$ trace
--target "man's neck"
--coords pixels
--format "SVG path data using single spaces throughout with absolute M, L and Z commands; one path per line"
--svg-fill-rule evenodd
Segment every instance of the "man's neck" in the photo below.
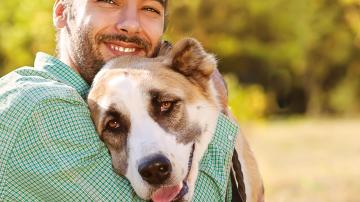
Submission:
M 79 71 L 77 67 L 74 62 L 74 58 L 70 56 L 69 51 L 71 51 L 69 47 L 63 42 L 66 40 L 70 40 L 69 38 L 63 35 L 64 36 L 59 37 L 58 43 L 57 58 L 65 64 L 70 67 L 75 71 L 78 73 L 79 73 Z

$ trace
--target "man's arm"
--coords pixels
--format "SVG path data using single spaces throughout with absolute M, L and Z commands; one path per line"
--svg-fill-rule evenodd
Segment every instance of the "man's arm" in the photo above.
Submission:
M 87 106 L 83 103 L 69 99 L 59 98 L 44 99 L 37 105 L 27 122 L 23 125 L 21 135 L 17 140 L 8 164 L 6 179 L 7 186 L 4 199 L 15 200 L 29 199 L 44 200 L 50 200 L 59 199 L 63 200 L 122 201 L 137 201 L 141 200 L 135 193 L 126 179 L 115 174 L 112 169 L 110 157 L 106 148 L 96 134 Z M 219 145 L 217 141 L 213 142 L 204 158 L 197 184 L 195 191 L 195 200 L 220 200 L 224 199 L 224 191 L 228 182 L 228 161 L 230 154 Z
M 239 131 L 239 126 L 228 119 L 225 115 L 221 114 L 218 119 L 216 130 L 213 139 L 210 144 L 206 153 L 201 162 L 200 169 L 199 177 L 197 181 L 194 196 L 194 201 L 226 201 L 227 197 L 227 189 L 230 182 L 230 177 L 229 179 L 231 162 L 236 137 Z
M 112 170 L 111 161 L 106 148 L 99 139 L 96 133 L 86 104 L 73 99 L 61 98 L 49 98 L 41 101 L 34 109 L 31 115 L 22 127 L 21 135 L 19 135 L 11 157 L 7 163 L 6 186 L 4 200 L 38 200 L 51 201 L 55 200 L 68 201 L 135 201 L 141 200 L 135 194 L 127 180 L 122 177 L 116 175 Z

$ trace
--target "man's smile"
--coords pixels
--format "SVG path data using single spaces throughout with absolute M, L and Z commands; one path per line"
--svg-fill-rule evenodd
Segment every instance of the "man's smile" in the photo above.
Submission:
M 115 56 L 134 55 L 142 56 L 146 56 L 146 52 L 144 49 L 133 43 L 129 43 L 116 41 L 117 42 L 104 42 L 105 46 L 110 50 L 111 54 Z
M 111 44 L 111 49 L 121 52 L 130 53 L 136 52 L 134 51 L 137 49 L 133 48 L 125 48 L 120 46 L 112 45 Z
M 141 56 L 147 56 L 149 50 L 151 46 L 147 41 L 143 39 L 138 36 L 129 36 L 122 34 L 107 34 L 105 35 L 99 35 L 96 39 L 100 43 L 104 43 L 107 48 L 112 56 L 136 55 Z

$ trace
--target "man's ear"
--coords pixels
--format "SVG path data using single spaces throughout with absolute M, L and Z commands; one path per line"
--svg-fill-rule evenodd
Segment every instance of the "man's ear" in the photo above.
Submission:
M 65 2 L 62 0 L 56 0 L 54 4 L 53 11 L 53 22 L 55 27 L 59 29 L 63 28 L 66 26 L 67 22 L 67 8 Z
M 184 75 L 193 81 L 200 83 L 202 85 L 207 84 L 210 79 L 210 77 L 214 71 L 217 65 L 216 59 L 212 54 L 206 53 L 200 43 L 196 40 L 192 38 L 187 38 L 182 40 L 175 44 L 169 56 L 170 58 L 170 67 L 174 70 Z

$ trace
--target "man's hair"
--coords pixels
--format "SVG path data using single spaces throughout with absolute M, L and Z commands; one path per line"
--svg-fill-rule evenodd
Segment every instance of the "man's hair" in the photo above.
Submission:
M 165 17 L 164 28 L 164 32 L 165 32 L 168 24 L 168 7 L 167 9 L 168 5 L 168 0 L 164 0 Z

